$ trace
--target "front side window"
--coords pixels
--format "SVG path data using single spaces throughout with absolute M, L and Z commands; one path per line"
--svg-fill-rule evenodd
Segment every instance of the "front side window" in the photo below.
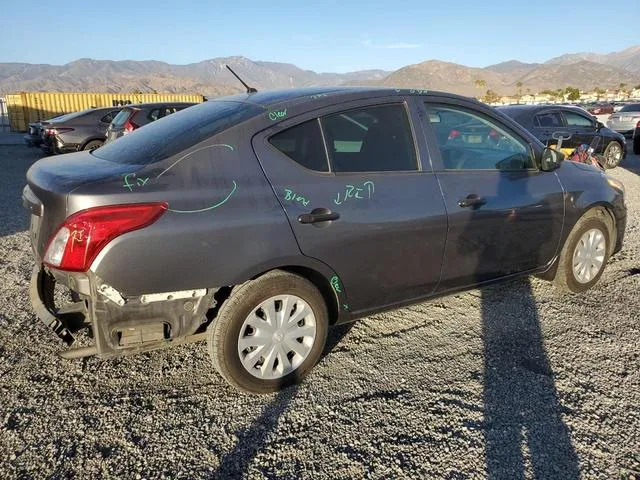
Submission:
M 560 114 L 556 112 L 549 112 L 545 113 L 539 114 L 534 117 L 534 127 L 551 128 L 563 128 L 562 118 Z
M 590 127 L 594 126 L 593 121 L 581 115 L 571 112 L 563 112 L 568 126 L 573 127 Z
M 522 139 L 509 132 L 495 121 L 468 110 L 452 106 L 426 104 L 427 116 L 435 134 L 445 169 L 450 170 L 504 170 L 509 171 L 535 168 L 528 144 Z
M 324 172 L 328 172 L 328 163 L 318 120 L 314 119 L 295 126 L 274 135 L 268 141 L 282 153 L 294 161 L 307 169 Z
M 384 105 L 350 110 L 330 115 L 322 118 L 323 132 L 333 171 L 338 172 L 401 171 L 418 171 L 416 151 L 407 114 L 403 105 Z

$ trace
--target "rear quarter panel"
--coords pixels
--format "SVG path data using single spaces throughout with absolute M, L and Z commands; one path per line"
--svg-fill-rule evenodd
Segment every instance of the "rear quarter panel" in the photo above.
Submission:
M 300 253 L 285 215 L 260 167 L 250 144 L 250 127 L 240 125 L 165 161 L 139 168 L 131 173 L 81 187 L 70 197 L 70 210 L 75 211 L 96 205 L 160 201 L 169 203 L 168 211 L 152 226 L 117 237 L 98 255 L 91 268 L 104 281 L 127 295 L 222 286 L 240 283 L 273 266 L 290 264 Z

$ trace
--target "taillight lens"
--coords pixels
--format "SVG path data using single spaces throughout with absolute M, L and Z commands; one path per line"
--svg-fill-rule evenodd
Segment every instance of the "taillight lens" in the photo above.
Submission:
M 71 131 L 75 130 L 74 129 L 69 127 L 61 127 L 59 128 L 47 128 L 45 131 L 46 134 L 52 136 Z
M 133 122 L 127 121 L 124 126 L 124 129 L 126 133 L 129 133 L 135 130 L 136 127 L 134 123 L 133 125 Z
M 640 121 L 638 121 L 636 125 L 637 126 L 635 127 L 640 129 Z
M 140 110 L 134 109 L 129 117 L 126 121 L 124 125 L 124 133 L 130 133 L 136 129 L 139 128 L 139 127 L 140 126 L 133 122 L 133 118 L 136 116 L 139 111 Z
M 44 264 L 61 270 L 83 272 L 88 270 L 92 262 L 102 249 L 113 239 L 125 233 L 145 227 L 155 222 L 166 210 L 168 205 L 164 203 L 157 203 L 116 205 L 92 208 L 80 211 L 67 218 L 49 241 L 44 258 Z
M 448 140 L 452 140 L 461 136 L 461 132 L 457 130 L 453 129 L 455 130 L 451 130 L 449 134 Z

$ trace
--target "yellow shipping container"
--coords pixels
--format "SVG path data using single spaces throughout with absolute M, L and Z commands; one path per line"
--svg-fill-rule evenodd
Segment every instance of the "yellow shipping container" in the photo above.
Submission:
M 141 103 L 168 102 L 185 102 L 202 103 L 204 99 L 203 95 L 191 94 L 115 93 L 63 93 L 41 92 L 23 92 L 18 94 L 10 94 L 6 96 L 11 131 L 27 131 L 29 123 L 49 119 L 62 114 L 74 112 L 90 108 L 107 107 Z

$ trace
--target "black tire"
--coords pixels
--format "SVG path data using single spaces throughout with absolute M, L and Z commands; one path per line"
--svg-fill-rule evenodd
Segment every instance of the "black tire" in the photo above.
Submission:
M 214 367 L 228 383 L 241 391 L 254 394 L 262 394 L 276 391 L 299 382 L 321 357 L 326 342 L 328 327 L 328 312 L 324 299 L 316 287 L 308 280 L 300 276 L 279 270 L 274 270 L 264 275 L 234 288 L 230 296 L 223 304 L 218 313 L 217 317 L 208 328 L 208 350 Z M 298 367 L 286 376 L 275 379 L 261 379 L 251 374 L 242 364 L 238 350 L 238 342 L 241 328 L 247 316 L 264 301 L 272 297 L 285 294 L 294 295 L 302 299 L 309 305 L 315 317 L 316 327 L 315 339 L 310 351 L 305 359 Z
M 611 249 L 610 233 L 604 216 L 606 213 L 599 209 L 593 209 L 584 214 L 575 225 L 565 243 L 563 247 L 559 258 L 557 271 L 554 279 L 554 283 L 557 289 L 564 293 L 581 293 L 587 291 L 597 283 L 603 273 L 610 255 Z M 573 268 L 573 261 L 576 248 L 582 236 L 591 229 L 597 229 L 604 235 L 605 245 L 604 259 L 599 271 L 589 282 L 583 283 L 579 282 L 576 277 Z
M 611 141 L 607 146 L 603 153 L 603 155 L 606 161 L 603 165 L 605 169 L 611 169 L 617 167 L 620 163 L 622 159 L 623 149 L 622 145 L 616 141 Z M 619 151 L 619 155 L 616 157 L 612 157 L 614 151 Z
M 640 155 L 640 134 L 638 134 L 634 136 L 633 143 L 633 150 L 634 154 L 639 155 Z
M 104 144 L 104 141 L 100 140 L 91 140 L 91 141 L 84 145 L 83 150 L 91 151 L 96 149 L 100 147 Z

